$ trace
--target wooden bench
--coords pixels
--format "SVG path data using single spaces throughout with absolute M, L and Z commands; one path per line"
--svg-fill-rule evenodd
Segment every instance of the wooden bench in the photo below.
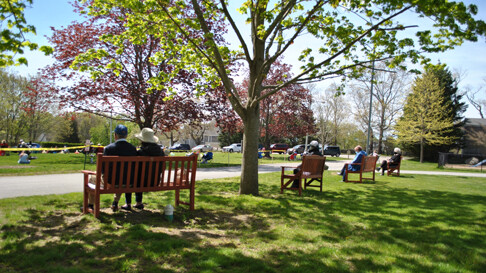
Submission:
M 94 194 L 94 216 L 98 219 L 100 211 L 100 194 L 148 192 L 175 190 L 175 206 L 182 204 L 188 205 L 190 210 L 194 210 L 194 197 L 197 162 L 197 156 L 184 157 L 150 156 L 105 156 L 98 153 L 96 172 L 84 170 L 84 190 L 83 213 L 89 213 L 88 204 L 88 194 Z M 179 197 L 180 190 L 189 189 L 189 202 L 182 202 Z M 91 175 L 95 177 L 95 184 L 89 183 Z
M 299 172 L 295 174 L 285 174 L 285 170 L 289 168 L 295 169 L 295 167 L 282 166 L 281 177 L 281 195 L 284 190 L 298 190 L 300 196 L 302 193 L 302 180 L 304 180 L 304 188 L 307 189 L 307 187 L 319 187 L 322 193 L 323 174 L 325 166 L 326 157 L 313 155 L 314 156 L 303 156 L 301 168 Z M 296 178 L 299 182 L 299 188 L 290 188 L 291 184 Z M 318 186 L 311 183 L 316 181 L 320 184 Z M 306 180 L 311 179 L 308 181 Z
M 347 182 L 357 182 L 362 183 L 363 180 L 371 180 L 375 181 L 375 175 L 376 163 L 379 157 L 375 156 L 364 156 L 361 163 L 346 163 L 344 167 L 345 169 L 345 177 L 344 181 Z M 348 176 L 350 173 L 355 174 L 359 174 L 359 180 L 350 180 L 349 181 Z M 351 171 L 347 169 L 349 165 L 353 165 L 360 166 L 359 170 L 355 171 Z M 369 173 L 367 172 L 372 172 L 372 177 L 368 178 L 369 177 L 363 177 L 363 173 Z
M 400 161 L 399 159 L 398 165 L 391 165 L 393 166 L 388 165 L 387 168 L 387 176 L 393 175 L 398 176 L 400 176 L 400 169 L 401 163 L 404 157 L 400 156 Z M 397 171 L 395 174 L 394 171 Z

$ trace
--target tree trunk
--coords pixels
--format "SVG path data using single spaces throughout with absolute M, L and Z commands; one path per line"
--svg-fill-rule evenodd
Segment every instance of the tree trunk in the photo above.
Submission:
M 420 142 L 420 163 L 423 163 L 423 156 L 424 146 L 424 142 L 423 137 Z
M 258 170 L 258 148 L 259 126 L 259 106 L 251 109 L 247 109 L 245 117 L 243 120 L 244 126 L 244 134 L 242 146 L 243 150 L 243 155 L 241 176 L 239 193 L 244 194 L 259 195 Z

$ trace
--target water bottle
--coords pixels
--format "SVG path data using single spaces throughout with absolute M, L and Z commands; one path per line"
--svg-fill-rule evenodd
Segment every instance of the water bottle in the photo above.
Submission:
M 173 220 L 173 213 L 174 209 L 172 205 L 170 204 L 169 204 L 165 207 L 164 211 L 165 217 L 169 222 L 172 222 Z

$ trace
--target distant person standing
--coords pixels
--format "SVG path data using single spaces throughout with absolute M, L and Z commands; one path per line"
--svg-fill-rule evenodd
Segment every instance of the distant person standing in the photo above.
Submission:
M 19 144 L 17 147 L 18 148 L 29 148 L 27 144 L 22 140 L 24 139 L 20 139 Z M 24 152 L 25 153 L 28 155 L 30 155 L 30 152 L 26 150 L 24 150 L 26 151 L 22 150 L 20 151 L 19 152 L 19 156 L 20 154 L 20 153 Z
M 2 140 L 1 145 L 0 143 L 0 148 L 8 148 L 9 146 L 7 142 L 5 141 L 7 140 Z M 6 155 L 6 151 L 0 151 L 0 156 L 4 156 Z

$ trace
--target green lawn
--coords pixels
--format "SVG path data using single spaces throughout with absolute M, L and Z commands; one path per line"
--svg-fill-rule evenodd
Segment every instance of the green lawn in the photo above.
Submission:
M 40 174 L 69 173 L 78 172 L 84 169 L 95 170 L 95 164 L 90 164 L 90 156 L 86 157 L 82 154 L 32 154 L 38 158 L 31 161 L 31 164 L 25 165 L 17 164 L 18 156 L 12 153 L 12 156 L 0 156 L 0 176 L 13 175 L 29 175 Z M 215 152 L 213 161 L 208 164 L 198 164 L 198 168 L 212 168 L 217 167 L 240 166 L 242 159 L 242 153 L 229 153 Z M 437 163 L 420 163 L 416 160 L 404 160 L 402 167 L 403 170 L 443 171 L 465 172 L 480 172 L 480 168 L 470 170 L 438 168 Z M 288 162 L 288 155 L 274 153 L 271 159 L 259 159 L 259 164 L 283 163 Z M 346 161 L 353 159 L 352 156 L 343 155 L 339 158 L 327 156 L 327 162 L 339 160 Z M 175 155 L 181 156 L 185 155 L 185 153 L 176 153 Z
M 314 189 L 304 191 L 302 198 L 294 192 L 279 193 L 279 173 L 260 174 L 260 196 L 238 196 L 238 178 L 199 181 L 196 185 L 196 211 L 189 211 L 182 207 L 176 208 L 173 223 L 165 222 L 162 210 L 165 205 L 173 202 L 173 192 L 144 194 L 145 211 L 111 213 L 110 209 L 104 209 L 99 220 L 90 215 L 81 215 L 79 210 L 82 200 L 82 193 L 71 194 L 0 199 L 0 272 L 486 272 L 486 178 L 415 175 L 404 175 L 400 177 L 378 177 L 375 184 L 351 184 L 338 182 L 341 178 L 330 172 L 325 172 L 325 185 L 322 193 Z M 113 196 L 102 196 L 102 206 L 109 207 Z

